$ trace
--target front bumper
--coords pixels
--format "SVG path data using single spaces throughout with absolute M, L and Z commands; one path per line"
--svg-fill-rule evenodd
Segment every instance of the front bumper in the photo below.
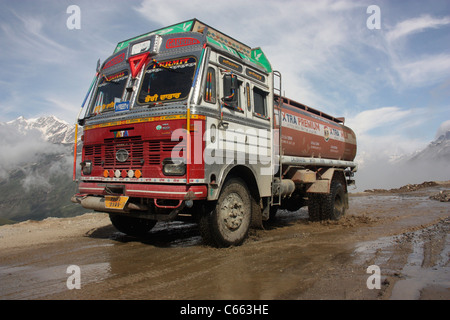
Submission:
M 120 190 L 121 195 L 133 198 L 167 199 L 168 200 L 202 200 L 207 198 L 207 185 L 163 184 L 136 184 L 128 183 L 120 184 L 89 182 L 80 182 L 79 187 L 79 193 L 81 194 L 102 196 L 110 194 L 112 193 L 108 190 Z
M 89 183 L 81 182 L 79 186 L 79 193 L 72 197 L 72 202 L 81 204 L 84 208 L 96 211 L 118 214 L 124 214 L 135 217 L 155 220 L 160 221 L 169 221 L 174 220 L 184 207 L 192 207 L 194 200 L 201 200 L 207 198 L 207 185 L 195 185 L 191 186 L 183 185 L 163 185 L 153 184 L 149 185 L 137 184 L 122 184 Z M 144 203 L 128 201 L 123 209 L 115 209 L 107 208 L 105 204 L 105 196 L 111 194 L 112 190 L 116 195 L 127 196 L 130 198 L 147 198 L 153 200 L 154 205 L 150 205 L 152 201 Z M 165 205 L 157 202 L 160 200 L 177 200 L 175 205 Z

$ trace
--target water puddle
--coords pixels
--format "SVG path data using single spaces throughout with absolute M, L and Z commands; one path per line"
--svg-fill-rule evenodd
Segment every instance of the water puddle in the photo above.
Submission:
M 421 293 L 425 288 L 438 286 L 447 290 L 450 288 L 450 267 L 449 263 L 450 249 L 450 235 L 446 234 L 441 240 L 443 244 L 439 254 L 435 253 L 433 266 L 426 266 L 426 254 L 429 260 L 431 252 L 426 252 L 425 245 L 432 246 L 432 242 L 437 240 L 433 237 L 438 233 L 439 224 L 415 231 L 393 236 L 383 237 L 376 240 L 359 243 L 353 252 L 352 256 L 358 264 L 376 265 L 380 267 L 382 275 L 394 274 L 402 279 L 396 281 L 391 293 L 390 300 L 417 300 L 421 298 Z M 396 267 L 395 263 L 401 263 L 403 253 L 407 254 L 406 262 L 400 270 Z M 390 269 L 393 263 L 394 270 Z
M 425 268 L 422 266 L 424 261 L 424 241 L 413 241 L 413 252 L 408 257 L 408 261 L 401 272 L 405 279 L 397 281 L 393 289 L 390 299 L 393 300 L 416 300 L 420 298 L 423 289 L 429 286 L 440 286 L 449 289 L 450 287 L 450 268 L 448 265 L 450 249 L 450 235 L 447 235 L 444 249 L 441 253 L 438 261 L 433 267 Z
M 48 295 L 69 290 L 67 283 L 68 278 L 75 273 L 68 272 L 69 265 L 60 265 L 44 267 L 34 266 L 6 266 L 0 267 L 0 299 L 38 299 L 43 298 Z M 80 282 L 82 286 L 95 282 L 99 282 L 110 276 L 110 264 L 106 262 L 104 263 L 98 263 L 79 265 L 80 271 Z

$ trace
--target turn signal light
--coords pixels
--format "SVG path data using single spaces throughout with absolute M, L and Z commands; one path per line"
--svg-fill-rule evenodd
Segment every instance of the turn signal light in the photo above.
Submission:
M 136 178 L 140 178 L 142 175 L 141 171 L 140 170 L 136 170 L 135 172 L 135 176 Z

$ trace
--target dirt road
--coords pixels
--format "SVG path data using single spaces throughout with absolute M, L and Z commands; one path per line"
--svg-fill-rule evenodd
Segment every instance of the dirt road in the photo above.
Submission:
M 0 227 L 0 299 L 318 299 L 450 299 L 450 267 L 449 263 L 450 245 L 450 203 L 433 200 L 429 196 L 449 188 L 450 184 L 439 184 L 412 191 L 373 192 L 351 195 L 349 214 L 338 222 L 309 222 L 306 208 L 295 213 L 279 211 L 277 220 L 267 226 L 265 230 L 253 230 L 249 238 L 242 246 L 225 249 L 216 249 L 203 245 L 195 224 L 183 222 L 159 223 L 143 241 L 126 236 L 113 228 L 106 214 L 94 213 L 73 218 L 59 219 L 53 218 L 38 222 L 29 221 Z M 75 275 L 79 276 L 80 289 L 68 289 L 67 280 L 73 281 Z M 67 268 L 72 265 L 79 267 L 78 272 Z

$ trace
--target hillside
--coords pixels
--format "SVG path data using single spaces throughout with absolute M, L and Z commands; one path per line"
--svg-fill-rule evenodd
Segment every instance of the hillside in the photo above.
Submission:
M 424 149 L 420 151 L 413 155 L 410 159 L 411 162 L 428 161 L 445 161 L 450 163 L 450 129 L 433 141 Z
M 48 116 L 28 120 L 23 117 L 20 117 L 14 120 L 7 122 L 6 125 L 16 129 L 20 132 L 25 135 L 29 132 L 35 130 L 41 133 L 42 139 L 51 143 L 58 144 L 72 144 L 74 141 L 74 137 L 75 129 L 73 125 L 69 125 L 68 123 L 53 116 Z
M 0 146 L 4 151 L 0 158 L 0 225 L 7 221 L 41 220 L 47 217 L 72 217 L 83 213 L 87 211 L 70 202 L 70 198 L 76 191 L 76 185 L 72 180 L 72 170 L 74 131 L 74 126 L 51 116 L 28 120 L 22 117 L 12 121 L 0 124 Z

